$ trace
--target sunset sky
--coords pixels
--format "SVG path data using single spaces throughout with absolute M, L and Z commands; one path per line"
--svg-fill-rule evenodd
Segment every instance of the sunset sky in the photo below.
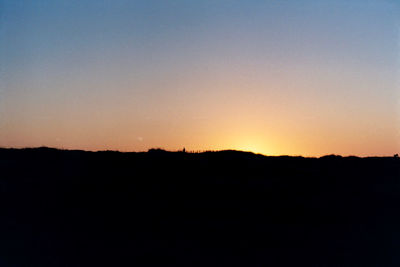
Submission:
M 156 147 L 172 150 L 209 150 L 232 149 L 247 150 L 270 155 L 292 155 L 319 156 L 327 154 L 378 156 L 400 153 L 400 0 L 289 1 L 211 0 L 187 1 L 58 0 L 38 1 L 0 0 L 0 147 L 26 147 L 47 146 L 67 149 L 141 151 Z

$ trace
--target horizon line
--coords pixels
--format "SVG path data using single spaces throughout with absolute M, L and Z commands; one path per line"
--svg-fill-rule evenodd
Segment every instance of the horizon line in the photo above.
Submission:
M 157 152 L 177 153 L 198 154 L 207 153 L 230 152 L 249 153 L 260 156 L 267 157 L 290 157 L 313 158 L 335 157 L 348 158 L 398 158 L 399 154 L 383 156 L 369 155 L 371 156 L 346 155 L 342 155 L 333 153 L 320 156 L 313 156 L 295 155 L 283 154 L 275 155 L 269 154 L 271 155 L 256 152 L 247 150 L 230 149 L 212 150 L 187 150 L 184 148 L 181 150 L 168 150 L 160 147 L 150 148 L 146 151 L 123 151 L 110 149 L 100 150 L 73 149 L 69 148 L 61 148 L 45 146 L 27 147 L 6 147 L 0 146 L 0 151 L 1 149 L 10 150 L 21 150 L 32 149 L 30 150 L 39 149 L 46 149 L 62 151 L 76 151 L 97 153 L 98 152 L 103 152 L 130 153 L 149 153 L 159 151 Z

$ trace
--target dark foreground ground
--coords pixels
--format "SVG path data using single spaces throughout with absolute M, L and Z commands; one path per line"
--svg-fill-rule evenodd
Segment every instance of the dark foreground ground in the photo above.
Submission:
M 229 151 L 196 154 L 158 151 L 139 153 L 65 151 L 42 148 L 20 150 L 0 149 L 0 266 L 235 266 L 400 266 L 400 160 L 396 158 L 346 158 L 331 156 L 320 158 L 266 157 L 249 153 Z

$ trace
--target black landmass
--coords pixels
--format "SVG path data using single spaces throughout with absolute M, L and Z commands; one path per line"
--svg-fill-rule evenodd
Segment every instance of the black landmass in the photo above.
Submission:
M 400 266 L 400 159 L 396 157 L 344 157 L 332 155 L 319 158 L 287 157 L 270 157 L 246 152 L 228 151 L 196 153 L 172 152 L 155 149 L 141 153 L 124 153 L 112 151 L 93 152 L 36 148 L 32 149 L 0 149 L 0 266 L 228 266 Z

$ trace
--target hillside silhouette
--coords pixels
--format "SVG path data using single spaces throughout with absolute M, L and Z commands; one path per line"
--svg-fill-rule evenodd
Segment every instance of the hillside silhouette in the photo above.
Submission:
M 333 155 L 317 158 L 289 157 L 270 157 L 248 152 L 232 151 L 206 152 L 202 153 L 170 152 L 160 149 L 152 149 L 147 152 L 125 153 L 113 151 L 91 152 L 75 150 L 61 150 L 43 147 L 28 149 L 0 149 L 0 204 L 0 266 L 400 266 L 400 159 L 396 157 L 344 157 Z

